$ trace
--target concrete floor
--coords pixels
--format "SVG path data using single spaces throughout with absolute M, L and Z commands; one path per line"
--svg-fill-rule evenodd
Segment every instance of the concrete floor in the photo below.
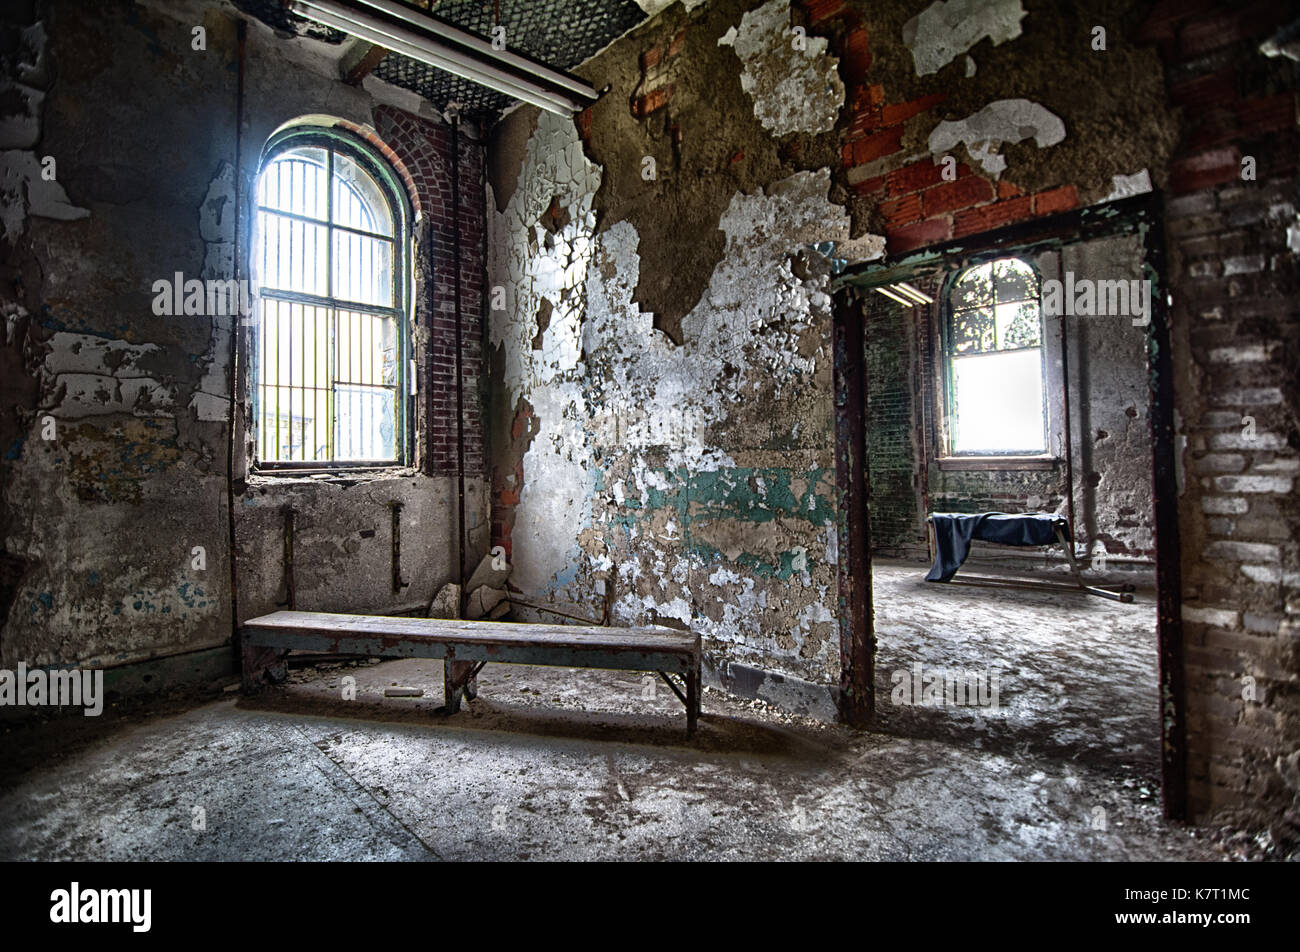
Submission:
M 0 739 L 0 859 L 859 859 L 863 860 L 1216 859 L 1226 854 L 1203 834 L 1162 823 L 1158 807 L 1153 608 L 1149 595 L 1130 607 L 1090 598 L 926 585 L 919 566 L 879 563 L 875 574 L 881 730 L 865 734 L 807 721 L 712 691 L 706 692 L 700 733 L 688 743 L 680 704 L 660 682 L 651 699 L 639 674 L 498 665 L 484 669 L 479 700 L 451 719 L 441 716 L 441 662 L 403 661 L 303 669 L 285 686 L 247 700 L 234 695 L 194 707 L 176 703 L 11 728 Z M 999 671 L 999 710 L 890 705 L 891 671 L 920 661 L 925 669 L 985 669 Z M 424 688 L 420 699 L 383 699 L 383 688 L 394 685 Z M 341 700 L 342 677 L 357 678 L 357 700 Z

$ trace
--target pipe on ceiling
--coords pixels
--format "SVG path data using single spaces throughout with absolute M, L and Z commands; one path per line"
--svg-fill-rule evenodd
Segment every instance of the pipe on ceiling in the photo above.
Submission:
M 395 12 L 393 4 L 382 4 L 377 0 L 364 0 L 372 6 L 387 13 L 386 17 L 355 9 L 336 0 L 294 0 L 289 7 L 293 13 L 445 71 L 558 115 L 569 116 L 585 108 L 597 99 L 597 93 L 592 87 L 516 55 L 494 49 L 482 39 L 430 18 L 417 17 L 414 11 Z

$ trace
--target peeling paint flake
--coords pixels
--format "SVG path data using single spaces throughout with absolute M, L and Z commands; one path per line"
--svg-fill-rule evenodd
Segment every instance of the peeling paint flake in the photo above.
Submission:
M 732 27 L 718 41 L 719 46 L 732 45 L 743 64 L 741 86 L 754 101 L 754 113 L 762 125 L 778 136 L 796 132 L 819 133 L 831 130 L 845 101 L 845 88 L 837 73 L 838 58 L 827 54 L 828 42 L 825 38 L 793 34 L 789 0 L 771 0 L 760 8 L 744 13 L 739 28 Z
M 922 76 L 937 72 L 959 56 L 966 53 L 987 36 L 995 46 L 1019 36 L 1022 32 L 1020 21 L 1026 14 L 1020 0 L 937 0 L 903 26 L 902 37 L 904 45 L 911 50 L 917 75 Z M 966 76 L 974 75 L 974 63 L 968 59 Z
M 997 153 L 998 146 L 1004 142 L 1014 143 L 1032 138 L 1040 149 L 1062 142 L 1066 135 L 1063 120 L 1040 104 L 1024 99 L 1008 99 L 993 102 L 964 119 L 942 121 L 930 132 L 929 151 L 936 155 L 948 152 L 964 142 L 971 157 L 993 176 L 998 176 L 1006 169 L 1006 159 Z

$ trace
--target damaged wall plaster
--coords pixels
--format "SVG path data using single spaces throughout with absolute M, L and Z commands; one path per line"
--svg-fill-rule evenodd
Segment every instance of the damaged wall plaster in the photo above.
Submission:
M 903 25 L 902 38 L 904 46 L 911 50 L 916 72 L 920 76 L 935 73 L 987 37 L 994 46 L 1015 38 L 1021 34 L 1021 20 L 1026 14 L 1020 0 L 937 0 Z M 973 61 L 969 62 L 967 76 L 973 74 Z
M 743 65 L 740 78 L 742 87 L 754 100 L 754 111 L 763 126 L 777 136 L 797 132 L 817 133 L 829 131 L 834 127 L 845 98 L 844 86 L 836 70 L 837 58 L 827 55 L 828 40 L 822 37 L 807 37 L 799 44 L 792 39 L 790 0 L 769 0 L 763 7 L 744 13 L 738 30 L 734 27 L 718 39 L 718 44 L 733 46 Z
M 937 155 L 947 153 L 963 142 L 970 157 L 996 179 L 1005 169 L 1008 161 L 997 152 L 1002 143 L 1015 143 L 1031 138 L 1040 149 L 1057 144 L 1066 138 L 1065 126 L 1060 118 L 1039 104 L 1023 99 L 1008 99 L 992 102 L 979 111 L 963 119 L 941 121 L 930 134 L 928 145 L 931 153 Z
M 494 398 L 495 434 L 526 404 L 535 429 L 517 432 L 513 450 L 496 447 L 501 482 L 519 466 L 523 476 L 510 537 L 516 584 L 528 594 L 591 607 L 606 575 L 614 575 L 617 620 L 628 625 L 656 621 L 702 631 L 712 655 L 827 684 L 838 675 L 838 627 L 835 622 L 834 490 L 830 401 L 829 304 L 824 259 L 808 258 L 797 277 L 793 266 L 807 244 L 832 236 L 847 241 L 848 217 L 828 200 L 830 171 L 797 173 L 751 195 L 736 192 L 718 222 L 725 249 L 702 298 L 681 320 L 681 346 L 670 343 L 633 299 L 642 273 L 644 240 L 629 220 L 597 232 L 593 205 L 605 170 L 587 159 L 573 124 L 540 114 L 519 161 L 520 174 L 503 212 L 490 214 L 489 280 L 506 288 L 507 310 L 493 313 L 489 337 L 504 378 Z M 544 225 L 557 205 L 566 224 L 552 231 Z
M 282 123 L 323 110 L 363 126 L 373 125 L 378 98 L 338 81 L 335 57 L 308 40 L 286 41 L 258 22 L 249 22 L 243 155 L 235 158 L 235 17 L 228 8 L 203 2 L 132 6 L 51 4 L 46 22 L 23 36 L 49 36 L 47 51 L 24 58 L 55 76 L 43 103 L 39 149 L 57 157 L 58 181 L 89 214 L 77 220 L 50 220 L 36 205 L 20 211 L 18 239 L 3 262 L 4 347 L 0 348 L 1 444 L 0 665 L 119 662 L 228 643 L 231 631 L 226 500 L 231 317 L 153 314 L 153 282 L 159 279 L 231 277 L 235 245 L 236 186 L 244 204 L 238 246 L 250 247 L 252 190 L 262 145 Z M 455 572 L 455 479 L 406 474 L 330 481 L 251 478 L 235 483 L 244 617 L 283 606 L 282 508 L 297 509 L 298 607 L 374 611 L 426 600 Z M 488 544 L 486 481 L 470 475 L 467 521 L 473 547 Z M 391 592 L 390 502 L 403 503 L 403 574 L 410 587 Z M 208 51 L 191 51 L 189 30 L 198 22 L 207 29 Z M 55 418 L 56 438 L 43 439 L 45 416 Z M 193 567 L 193 547 L 203 546 L 206 565 Z M 9 74 L 37 82 L 11 60 Z
M 588 154 L 604 171 L 594 206 L 602 229 L 627 219 L 641 236 L 642 267 L 635 298 L 672 342 L 682 342 L 680 321 L 700 300 L 723 253 L 725 238 L 717 224 L 732 194 L 753 191 L 796 171 L 835 167 L 839 161 L 835 132 L 789 131 L 776 136 L 758 117 L 796 127 L 811 118 L 798 119 L 816 68 L 822 71 L 819 96 L 813 128 L 823 128 L 832 102 L 839 102 L 834 58 L 822 51 L 814 56 L 815 36 L 796 67 L 796 83 L 785 70 L 755 70 L 752 94 L 741 85 L 746 69 L 734 47 L 717 43 L 730 30 L 738 28 L 754 3 L 743 0 L 716 0 L 691 12 L 675 5 L 621 39 L 576 71 L 598 87 L 609 84 L 612 89 L 590 109 L 590 129 L 583 134 Z M 656 96 L 647 115 L 633 114 L 645 76 L 643 51 L 657 48 L 673 70 L 670 88 Z M 791 46 L 790 21 L 778 15 L 752 22 L 754 50 Z M 655 177 L 643 178 L 646 157 L 654 159 Z

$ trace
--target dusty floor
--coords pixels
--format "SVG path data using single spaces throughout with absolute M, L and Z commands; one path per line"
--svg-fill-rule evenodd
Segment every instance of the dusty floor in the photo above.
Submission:
M 1153 610 L 1149 595 L 1130 607 L 1091 598 L 925 585 L 917 565 L 876 565 L 881 731 L 866 734 L 801 720 L 708 690 L 699 735 L 688 743 L 680 704 L 660 682 L 651 697 L 640 674 L 499 665 L 484 669 L 479 699 L 454 718 L 441 716 L 441 662 L 399 661 L 302 669 L 287 686 L 250 699 L 232 696 L 196 707 L 170 706 L 11 728 L 0 738 L 0 859 L 892 859 L 1216 859 L 1229 854 L 1205 835 L 1161 822 L 1157 790 Z M 958 668 L 999 673 L 998 709 L 894 706 L 891 672 L 919 662 L 925 672 Z M 392 685 L 424 688 L 422 699 L 383 698 Z M 344 677 L 356 678 L 357 700 L 341 699 Z

